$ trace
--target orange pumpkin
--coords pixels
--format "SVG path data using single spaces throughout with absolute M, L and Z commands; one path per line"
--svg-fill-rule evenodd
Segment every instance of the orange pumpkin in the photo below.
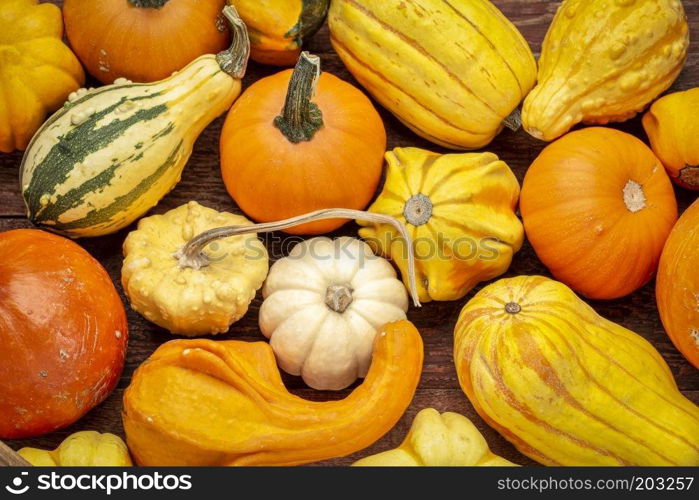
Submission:
M 682 215 L 670 234 L 661 256 L 656 283 L 656 301 L 663 325 L 674 344 L 690 363 L 699 369 L 699 200 L 696 200 Z
M 33 229 L 20 229 L 0 233 L 0 438 L 14 439 L 47 433 L 72 423 L 104 399 L 115 386 L 123 365 L 128 332 L 125 310 L 109 276 L 99 263 L 77 244 L 65 238 Z
M 649 281 L 655 272 L 665 240 L 677 218 L 677 206 L 672 185 L 661 163 L 647 146 L 631 135 L 609 128 L 595 127 L 572 132 L 545 148 L 529 169 L 524 180 L 520 201 L 520 208 L 527 236 L 538 256 L 558 280 L 562 281 L 578 292 L 594 299 L 612 299 L 629 294 Z
M 221 169 L 226 188 L 241 209 L 254 220 L 264 222 L 279 220 L 325 208 L 363 209 L 370 202 L 380 179 L 386 143 L 386 133 L 380 117 L 368 98 L 356 88 L 328 73 L 320 73 L 319 58 L 304 52 L 294 70 L 287 70 L 258 81 L 243 94 L 229 111 L 221 136 Z M 287 231 L 294 234 L 323 234 L 339 227 L 347 221 L 333 219 L 304 224 Z
M 63 9 L 66 32 L 72 48 L 89 73 L 103 83 L 108 84 L 121 77 L 140 82 L 153 82 L 167 77 L 201 55 L 220 52 L 227 47 L 229 40 L 226 24 L 221 15 L 226 0 L 65 0 Z

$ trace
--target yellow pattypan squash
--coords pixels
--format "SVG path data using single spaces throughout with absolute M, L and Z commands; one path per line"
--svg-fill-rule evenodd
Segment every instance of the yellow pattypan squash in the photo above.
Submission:
M 34 466 L 131 466 L 132 464 L 127 447 L 123 441 L 118 436 L 108 433 L 101 434 L 95 431 L 81 431 L 73 434 L 67 438 L 54 450 L 44 450 L 33 448 L 23 448 L 17 453 Z
M 205 247 L 205 265 L 186 266 L 177 254 L 192 238 L 205 231 L 224 226 L 246 226 L 252 223 L 245 217 L 204 207 L 193 201 L 161 215 L 156 215 L 142 219 L 135 230 L 127 236 L 123 248 L 125 257 L 122 269 L 122 284 L 133 308 L 152 322 L 176 334 L 191 336 L 223 333 L 247 312 L 248 307 L 266 277 L 269 265 L 267 250 L 254 234 L 229 237 L 215 241 Z
M 63 27 L 61 12 L 57 6 L 47 3 L 38 4 L 38 0 L 0 0 L 0 152 L 10 152 L 16 149 L 24 150 L 32 137 L 43 122 L 47 114 L 61 107 L 70 93 L 81 87 L 84 82 L 84 72 L 76 57 L 62 41 Z
M 507 165 L 492 153 L 439 154 L 416 148 L 398 148 L 386 154 L 388 170 L 384 189 L 368 211 L 389 215 L 406 224 L 415 245 L 417 282 L 420 301 L 460 299 L 478 283 L 495 277 L 507 271 L 514 254 L 520 249 L 523 242 L 523 227 L 515 212 L 520 190 L 518 181 Z M 376 251 L 392 259 L 400 269 L 405 282 L 407 278 L 407 252 L 403 240 L 394 228 L 386 224 L 359 221 L 364 226 L 359 233 Z
M 361 459 L 352 465 L 357 466 L 513 466 L 517 465 L 492 453 L 485 439 L 469 419 L 457 413 L 448 412 L 441 414 L 436 410 L 431 408 L 420 411 L 415 418 L 408 434 L 402 444 L 397 448 Z

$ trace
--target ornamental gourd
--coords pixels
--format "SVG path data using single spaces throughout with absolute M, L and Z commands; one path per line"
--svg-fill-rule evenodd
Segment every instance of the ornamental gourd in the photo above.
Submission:
M 642 466 L 699 466 L 699 408 L 680 393 L 669 368 L 659 353 L 641 336 L 601 317 L 563 284 L 540 276 L 521 276 L 501 280 L 482 289 L 462 310 L 455 330 L 454 359 L 461 387 L 483 419 L 517 447 L 520 452 L 545 465 L 570 466 L 602 466 L 619 465 Z
M 0 374 L 0 438 L 15 439 L 48 433 L 71 424 L 107 397 L 118 381 L 123 366 L 128 334 L 126 315 L 120 299 L 109 276 L 102 266 L 78 245 L 62 237 L 34 229 L 19 229 L 0 233 Z
M 24 150 L 32 137 L 43 122 L 47 114 L 61 107 L 68 95 L 79 88 L 84 82 L 84 73 L 76 57 L 62 41 L 63 27 L 60 9 L 54 5 L 47 3 L 38 4 L 38 0 L 0 0 L 0 32 L 2 36 L 0 43 L 0 126 L 0 151 L 8 153 L 16 149 Z
M 374 98 L 417 134 L 437 144 L 454 149 L 477 149 L 486 145 L 507 125 L 515 130 L 519 125 L 518 113 L 512 114 L 536 82 L 536 63 L 527 43 L 514 25 L 488 0 L 451 1 L 441 0 L 332 0 L 328 18 L 333 47 L 353 75 Z
M 676 347 L 690 363 L 699 369 L 699 200 L 693 203 L 682 215 L 670 234 L 663 250 L 659 265 L 656 286 L 656 300 L 663 326 Z
M 223 129 L 220 143 L 222 176 L 229 194 L 249 217 L 258 222 L 268 222 L 300 215 L 311 211 L 335 207 L 362 210 L 373 197 L 381 176 L 383 155 L 386 148 L 386 133 L 380 117 L 368 98 L 353 86 L 326 72 L 320 73 L 320 58 L 303 52 L 294 71 L 287 70 L 257 81 L 249 87 L 228 113 Z M 342 220 L 325 220 L 288 229 L 293 234 L 321 234 L 336 229 L 346 222 Z
M 137 229 L 129 234 L 124 242 L 124 260 L 122 268 L 122 286 L 134 309 L 152 322 L 176 334 L 191 336 L 223 333 L 247 312 L 248 307 L 266 277 L 268 269 L 268 256 L 264 245 L 252 234 L 221 239 L 206 247 L 206 265 L 189 265 L 178 257 L 178 252 L 195 236 L 213 228 L 229 225 L 248 226 L 252 223 L 244 217 L 225 212 L 220 212 L 191 201 L 162 215 L 154 215 L 140 220 Z
M 694 88 L 683 92 L 678 92 L 667 95 L 657 100 L 643 118 L 643 125 L 650 141 L 652 149 L 662 162 L 671 178 L 675 183 L 688 189 L 699 190 L 699 146 L 695 138 L 699 135 L 699 124 L 693 115 L 699 108 L 699 88 Z
M 515 214 L 519 191 L 518 181 L 508 166 L 492 153 L 474 153 L 441 155 L 417 148 L 397 148 L 386 154 L 388 172 L 383 190 L 370 208 L 370 212 L 390 215 L 405 223 L 415 244 L 418 293 L 421 301 L 440 300 L 458 300 L 480 282 L 494 278 L 507 270 L 514 254 L 521 248 L 523 241 L 523 226 Z M 403 240 L 397 237 L 395 229 L 383 223 L 360 222 L 364 227 L 359 232 L 377 252 L 392 259 L 397 264 L 406 280 L 408 262 Z
M 111 84 L 118 78 L 125 78 L 138 82 L 153 82 L 166 78 L 200 56 L 221 51 L 226 48 L 229 38 L 225 20 L 220 16 L 226 0 L 64 0 L 63 10 L 68 40 L 88 72 L 104 84 Z
M 194 142 L 205 127 L 228 108 L 240 93 L 249 47 L 246 30 L 232 7 L 226 7 L 225 13 L 234 28 L 234 42 L 230 49 L 215 55 L 201 56 L 178 73 L 163 81 L 151 84 L 136 84 L 121 80 L 114 84 L 89 91 L 81 90 L 71 95 L 67 104 L 44 124 L 32 140 L 23 158 L 21 168 L 21 189 L 31 222 L 43 228 L 73 237 L 102 235 L 115 232 L 131 223 L 152 207 L 176 185 L 191 154 Z
M 147 466 L 296 465 L 349 454 L 371 445 L 394 426 L 410 403 L 420 378 L 423 358 L 423 345 L 418 331 L 406 320 L 385 325 L 376 337 L 371 369 L 363 383 L 344 399 L 324 402 L 308 401 L 289 393 L 283 385 L 272 350 L 268 344 L 260 342 L 193 340 L 171 341 L 158 348 L 148 361 L 137 369 L 125 393 L 123 419 L 128 445 L 137 464 Z
M 655 273 L 664 243 L 677 218 L 677 205 L 672 185 L 663 167 L 649 148 L 637 138 L 613 129 L 594 127 L 570 133 L 545 148 L 529 168 L 524 179 L 520 203 L 520 208 L 527 236 L 537 255 L 555 277 L 585 296 L 596 299 L 612 299 L 627 295 L 647 283 Z
M 101 434 L 95 431 L 81 431 L 73 434 L 66 438 L 55 450 L 46 450 L 26 447 L 19 450 L 18 454 L 34 466 L 65 467 L 84 467 L 88 466 L 111 467 L 126 467 L 132 464 L 126 444 L 116 435 L 108 433 Z
M 457 413 L 447 412 L 440 414 L 437 410 L 430 408 L 421 410 L 416 416 L 408 434 L 402 444 L 397 448 L 358 460 L 352 466 L 453 466 L 514 466 L 515 464 L 496 455 L 491 452 L 485 439 L 473 423 L 467 418 Z
M 551 141 L 564 134 L 579 122 L 602 124 L 630 119 L 670 86 L 679 74 L 685 61 L 689 43 L 689 29 L 681 0 L 563 0 L 544 39 L 539 65 L 538 83 L 524 101 L 522 119 L 524 129 L 537 139 Z
M 259 322 L 262 333 L 268 338 L 281 369 L 293 375 L 300 375 L 311 388 L 323 390 L 338 390 L 347 387 L 357 379 L 366 376 L 371 362 L 374 339 L 378 328 L 389 322 L 406 318 L 408 299 L 406 290 L 388 261 L 374 255 L 366 243 L 351 237 L 343 237 L 332 240 L 323 236 L 298 243 L 291 251 L 289 256 L 274 263 L 263 289 L 264 301 L 260 309 Z
M 291 66 L 295 64 L 300 54 L 304 40 L 314 34 L 322 25 L 325 20 L 330 0 L 227 0 L 235 6 L 247 26 L 251 42 L 251 58 L 258 63 L 282 66 Z

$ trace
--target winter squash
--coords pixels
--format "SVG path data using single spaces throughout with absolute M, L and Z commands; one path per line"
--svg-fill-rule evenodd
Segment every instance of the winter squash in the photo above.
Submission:
M 44 434 L 71 424 L 103 400 L 115 386 L 122 369 L 128 334 L 125 311 L 109 276 L 99 263 L 77 244 L 59 236 L 32 229 L 19 229 L 0 233 L 0 366 L 0 439 L 16 439 Z
M 677 206 L 672 185 L 660 162 L 648 147 L 631 135 L 612 129 L 597 127 L 572 132 L 545 148 L 528 170 L 523 183 L 520 206 L 526 233 L 539 258 L 558 279 L 585 296 L 596 299 L 611 299 L 627 295 L 647 283 L 655 273 L 664 243 L 677 218 Z
M 656 284 L 656 300 L 664 328 L 677 348 L 695 367 L 699 368 L 699 201 L 695 201 L 682 215 L 670 234 L 661 255 Z
M 311 388 L 323 390 L 338 390 L 347 387 L 357 379 L 366 376 L 370 365 L 376 332 L 383 324 L 406 318 L 408 298 L 405 288 L 388 261 L 374 255 L 366 243 L 351 237 L 341 237 L 333 241 L 323 236 L 297 243 L 288 256 L 275 262 L 271 269 L 263 290 L 264 301 L 260 309 L 259 323 L 262 333 L 268 338 L 280 368 L 291 375 L 300 375 Z
M 383 190 L 369 209 L 370 212 L 387 214 L 406 224 L 416 245 L 416 265 L 418 290 L 421 301 L 440 300 L 459 300 L 479 282 L 494 278 L 507 270 L 514 254 L 520 249 L 523 241 L 523 227 L 514 212 L 518 201 L 519 183 L 509 167 L 492 153 L 474 153 L 441 155 L 417 148 L 397 148 L 386 154 L 388 172 Z M 397 238 L 395 229 L 383 223 L 360 222 L 364 227 L 358 233 L 379 253 L 392 259 L 401 270 L 403 277 L 407 278 L 407 255 L 401 239 Z
M 355 78 L 374 98 L 417 134 L 437 144 L 453 149 L 477 149 L 489 144 L 505 125 L 515 130 L 519 127 L 519 113 L 514 111 L 536 82 L 536 63 L 527 43 L 514 25 L 488 0 L 451 1 L 435 0 L 404 1 L 399 0 L 332 0 L 328 18 L 333 47 Z
M 0 86 L 4 90 L 0 95 L 0 152 L 9 153 L 16 149 L 24 150 L 31 138 L 42 123 L 48 113 L 60 108 L 68 95 L 79 88 L 84 82 L 84 73 L 76 57 L 62 41 L 63 27 L 60 8 L 48 3 L 39 4 L 38 0 L 0 0 L 0 32 L 2 36 L 0 43 Z
M 684 64 L 689 44 L 689 30 L 684 10 L 680 0 L 620 0 L 611 2 L 606 0 L 563 0 L 545 37 L 539 62 L 538 84 L 523 102 L 522 119 L 524 129 L 537 139 L 551 141 L 564 134 L 579 122 L 602 124 L 630 119 L 670 86 L 679 74 Z
M 225 12 L 233 28 L 234 40 L 230 49 L 217 55 L 205 55 L 195 60 L 180 72 L 160 82 L 149 84 L 135 84 L 121 79 L 112 85 L 89 91 L 82 90 L 70 95 L 68 103 L 42 126 L 32 140 L 23 158 L 21 168 L 21 188 L 31 222 L 43 228 L 73 237 L 105 235 L 126 227 L 152 207 L 176 185 L 191 154 L 194 142 L 205 127 L 215 118 L 227 110 L 240 93 L 242 76 L 245 72 L 249 50 L 246 29 L 231 6 Z
M 299 57 L 304 40 L 314 34 L 322 25 L 325 19 L 329 4 L 329 0 L 227 0 L 235 6 L 246 24 L 251 41 L 251 58 L 260 63 L 281 66 L 293 66 Z
M 81 467 L 94 466 L 126 467 L 132 464 L 126 444 L 116 435 L 108 433 L 101 434 L 95 431 L 80 431 L 69 436 L 55 450 L 46 450 L 26 447 L 19 450 L 18 454 L 34 466 L 48 466 L 52 467 L 75 466 Z
M 469 419 L 457 413 L 447 412 L 440 414 L 436 409 L 428 408 L 420 411 L 416 416 L 408 434 L 402 444 L 397 448 L 358 460 L 352 466 L 512 466 L 516 465 L 492 453 L 485 439 Z
M 172 341 L 163 345 L 136 371 L 124 396 L 123 422 L 129 448 L 137 464 L 147 466 L 293 465 L 347 455 L 370 445 L 394 426 L 410 403 L 421 375 L 423 348 L 419 333 L 410 322 L 400 321 L 385 325 L 377 335 L 371 368 L 365 380 L 345 399 L 325 402 L 309 401 L 290 394 L 283 385 L 270 345 L 260 342 L 189 340 Z
M 168 77 L 202 55 L 219 52 L 225 48 L 229 39 L 226 23 L 221 14 L 226 0 L 99 0 L 64 0 L 63 11 L 68 39 L 79 58 L 90 74 L 104 84 L 109 84 L 118 78 L 125 78 L 138 82 L 154 82 Z
M 694 88 L 683 92 L 678 92 L 667 95 L 656 101 L 643 118 L 643 125 L 648 136 L 653 150 L 665 166 L 671 179 L 677 184 L 688 189 L 699 190 L 699 150 L 695 139 L 699 131 L 699 126 L 693 116 L 693 112 L 699 108 L 699 88 Z
M 383 156 L 386 146 L 386 133 L 381 119 L 368 98 L 353 86 L 327 73 L 320 73 L 320 63 L 317 57 L 304 52 L 294 70 L 287 70 L 260 80 L 247 89 L 228 114 L 221 136 L 221 167 L 223 179 L 230 195 L 248 216 L 257 222 L 269 222 L 331 207 L 362 209 L 370 202 L 380 179 Z M 289 229 L 292 234 L 321 234 L 339 228 L 345 221 L 331 219 Z
M 455 330 L 454 359 L 461 387 L 483 419 L 517 447 L 520 452 L 545 465 L 570 466 L 599 466 L 622 465 L 642 466 L 699 465 L 699 408 L 679 392 L 670 370 L 660 354 L 641 336 L 601 317 L 565 285 L 541 276 L 520 276 L 501 280 L 482 289 L 462 310 Z
M 223 333 L 247 312 L 248 307 L 266 277 L 268 269 L 268 257 L 266 249 L 254 234 L 221 239 L 207 246 L 208 265 L 201 268 L 183 266 L 175 255 L 195 236 L 212 228 L 230 225 L 251 225 L 250 221 L 241 216 L 208 208 L 192 201 L 162 215 L 155 215 L 140 220 L 137 229 L 128 235 L 123 246 L 125 259 L 122 268 L 122 284 L 133 308 L 152 322 L 176 334 L 190 336 Z

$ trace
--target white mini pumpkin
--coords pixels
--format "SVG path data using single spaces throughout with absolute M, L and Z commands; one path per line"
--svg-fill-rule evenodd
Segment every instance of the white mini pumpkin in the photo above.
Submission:
M 264 301 L 259 314 L 259 325 L 264 335 L 269 339 L 279 365 L 287 373 L 301 376 L 310 387 L 322 390 L 337 390 L 347 387 L 357 379 L 365 376 L 370 365 L 375 335 L 378 328 L 389 322 L 406 318 L 408 296 L 405 288 L 388 261 L 375 255 L 367 244 L 355 238 L 343 237 L 334 240 L 324 237 L 317 237 L 297 244 L 288 256 L 276 262 L 272 267 L 263 288 Z

